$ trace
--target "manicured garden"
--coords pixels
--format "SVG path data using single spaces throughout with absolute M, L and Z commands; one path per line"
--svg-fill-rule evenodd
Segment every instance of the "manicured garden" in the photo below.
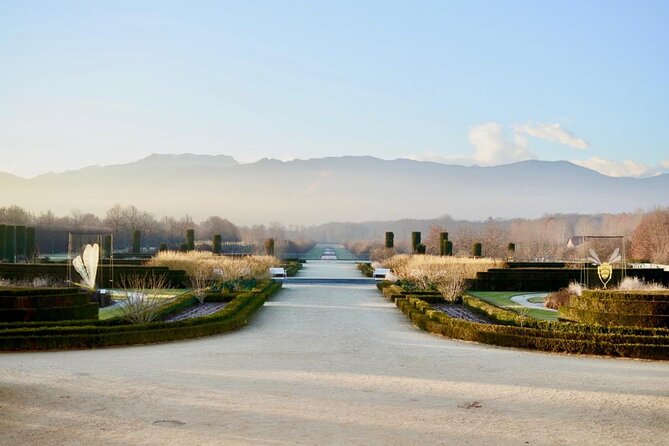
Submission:
M 170 288 L 169 275 L 149 274 L 127 276 L 120 279 L 121 287 L 114 289 L 94 290 L 97 257 L 76 266 L 82 277 L 82 286 L 63 288 L 22 286 L 0 289 L 0 350 L 35 350 L 81 348 L 161 342 L 217 334 L 244 326 L 263 303 L 282 287 L 269 279 L 269 266 L 281 264 L 276 258 L 267 256 L 249 256 L 237 258 L 228 258 L 208 253 L 190 252 L 184 253 L 160 252 L 149 261 L 149 267 L 184 272 L 190 287 L 183 289 Z M 98 303 L 90 302 L 91 294 L 113 299 L 114 304 L 98 310 Z M 288 265 L 294 269 L 300 266 Z
M 478 282 L 469 279 L 494 262 L 486 259 L 432 258 L 435 256 L 415 255 L 411 256 L 396 256 L 385 261 L 384 265 L 391 268 L 395 282 L 382 282 L 378 287 L 418 328 L 447 337 L 509 347 L 525 348 L 553 352 L 578 353 L 651 359 L 669 359 L 669 291 L 660 287 L 660 291 L 632 291 L 584 290 L 582 295 L 574 296 L 557 311 L 530 307 L 545 302 L 543 297 L 527 298 L 527 292 L 496 292 L 467 289 Z M 462 309 L 446 307 L 443 302 L 462 303 Z M 484 316 L 482 321 L 468 315 L 469 310 Z M 518 302 L 522 294 L 528 306 Z

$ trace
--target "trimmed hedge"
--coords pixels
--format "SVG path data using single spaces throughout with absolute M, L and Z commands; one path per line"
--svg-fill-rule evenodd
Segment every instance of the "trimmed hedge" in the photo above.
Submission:
M 0 325 L 0 350 L 36 350 L 88 348 L 108 346 L 140 344 L 178 340 L 211 335 L 221 333 L 242 327 L 265 302 L 269 297 L 281 288 L 281 282 L 267 282 L 262 289 L 239 293 L 223 310 L 208 316 L 174 322 L 153 322 L 141 324 L 127 324 L 118 320 L 102 321 L 85 325 L 81 324 L 39 324 L 10 327 Z M 186 294 L 179 299 L 162 314 L 192 305 L 196 300 L 193 296 Z
M 361 273 L 367 277 L 372 277 L 374 272 L 374 268 L 372 267 L 370 263 L 357 263 L 357 268 Z
M 302 267 L 302 263 L 296 260 L 284 260 L 281 265 L 285 270 L 288 277 L 294 277 L 299 271 Z
M 396 304 L 418 328 L 452 338 L 500 346 L 532 349 L 551 352 L 560 352 L 616 356 L 650 359 L 669 359 L 669 336 L 624 335 L 615 333 L 598 333 L 590 334 L 583 332 L 563 331 L 506 325 L 498 325 L 480 324 L 453 318 L 432 308 L 428 303 L 415 297 L 397 299 Z
M 568 322 L 558 322 L 539 320 L 529 317 L 523 317 L 513 311 L 493 305 L 481 299 L 471 296 L 465 296 L 462 301 L 467 307 L 489 318 L 502 325 L 511 325 L 564 332 L 590 334 L 614 334 L 626 336 L 650 336 L 663 337 L 669 340 L 669 330 L 661 328 L 652 328 L 609 326 L 583 324 Z
M 394 300 L 396 304 L 418 328 L 452 338 L 478 342 L 501 346 L 531 349 L 554 352 L 578 353 L 652 359 L 669 359 L 669 330 L 658 328 L 616 327 L 536 320 L 496 306 L 472 296 L 464 296 L 463 301 L 467 307 L 499 323 L 497 324 L 480 324 L 450 317 L 445 313 L 433 308 L 427 300 L 438 302 L 442 300 L 429 293 L 422 295 L 412 294 L 393 284 L 388 282 L 378 284 L 377 288 L 389 299 Z
M 0 321 L 7 322 L 48 321 L 91 319 L 97 319 L 99 304 L 91 301 L 90 293 L 77 287 L 71 288 L 57 288 L 53 289 L 43 288 L 0 288 Z
M 565 268 L 566 264 L 558 262 L 542 264 L 527 262 L 508 262 L 508 268 L 492 268 L 487 271 L 477 273 L 476 279 L 472 281 L 472 289 L 480 291 L 557 291 L 568 286 L 571 281 L 582 282 L 582 271 L 577 268 Z M 647 282 L 662 283 L 669 286 L 669 273 L 661 269 L 627 269 L 627 277 L 636 277 Z M 596 268 L 589 268 L 587 271 L 589 283 L 600 284 Z M 620 280 L 621 271 L 616 268 L 613 279 L 616 282 Z
M 568 306 L 559 308 L 561 318 L 572 321 L 593 324 L 669 328 L 669 292 L 663 291 L 650 292 L 634 291 L 600 290 L 585 290 L 581 296 L 572 297 Z
M 184 270 L 171 270 L 166 267 L 142 266 L 140 261 L 125 261 L 121 262 L 115 262 L 112 268 L 107 262 L 98 266 L 98 277 L 103 277 L 105 281 L 110 279 L 113 270 L 113 280 L 112 287 L 121 287 L 122 278 L 133 275 L 145 275 L 164 276 L 172 288 L 184 288 L 188 286 L 188 281 Z M 63 263 L 17 264 L 0 263 L 0 277 L 11 280 L 30 280 L 41 276 L 63 281 L 67 280 L 68 270 L 68 265 Z M 72 271 L 73 280 L 79 280 L 78 272 Z M 116 258 L 120 254 L 115 254 Z

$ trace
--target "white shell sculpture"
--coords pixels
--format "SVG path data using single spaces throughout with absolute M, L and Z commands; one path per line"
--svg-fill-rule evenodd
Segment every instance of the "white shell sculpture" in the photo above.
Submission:
M 72 262 L 75 269 L 80 275 L 82 278 L 82 285 L 92 289 L 95 288 L 96 277 L 99 258 L 99 245 L 96 243 L 92 245 L 87 244 L 85 248 L 82 256 L 77 256 Z

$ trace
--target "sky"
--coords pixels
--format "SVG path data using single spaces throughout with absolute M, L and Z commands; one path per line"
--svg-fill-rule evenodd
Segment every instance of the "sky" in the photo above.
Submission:
M 408 158 L 466 165 L 498 165 L 527 159 L 568 160 L 613 176 L 647 176 L 669 171 L 669 2 L 665 1 L 346 1 L 12 1 L 0 0 L 0 171 L 28 177 L 47 172 L 131 162 L 154 153 L 227 154 L 244 163 L 266 157 L 284 160 L 347 155 L 370 155 L 385 159 Z

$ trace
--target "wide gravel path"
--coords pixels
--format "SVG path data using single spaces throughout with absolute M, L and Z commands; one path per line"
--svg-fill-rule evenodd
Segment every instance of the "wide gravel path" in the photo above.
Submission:
M 507 444 L 511 445 L 570 444 L 669 444 L 669 363 L 546 354 L 498 348 L 443 339 L 418 331 L 372 287 L 288 285 L 259 312 L 249 327 L 233 333 L 185 342 L 99 350 L 0 354 L 0 445 L 136 445 L 166 445 L 407 444 Z M 309 264 L 303 275 L 326 274 L 333 267 L 354 275 L 354 266 Z

